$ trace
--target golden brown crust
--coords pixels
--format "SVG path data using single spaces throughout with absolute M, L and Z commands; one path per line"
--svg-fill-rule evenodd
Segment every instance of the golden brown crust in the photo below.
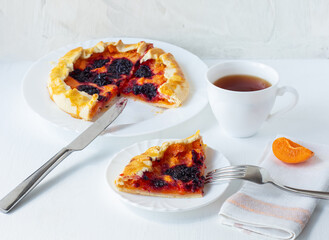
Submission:
M 143 62 L 148 60 L 153 59 L 162 63 L 166 66 L 164 75 L 167 81 L 159 87 L 158 91 L 161 93 L 164 98 L 168 100 L 170 104 L 162 103 L 153 103 L 154 106 L 169 108 L 173 108 L 181 106 L 183 102 L 187 98 L 189 91 L 189 86 L 180 67 L 171 53 L 165 53 L 162 49 L 154 48 L 149 50 L 141 60 Z
M 108 43 L 100 42 L 93 47 L 86 49 L 79 47 L 70 51 L 61 58 L 59 60 L 58 64 L 52 70 L 48 82 L 48 89 L 51 99 L 64 111 L 68 113 L 75 118 L 79 118 L 91 121 L 93 118 L 102 109 L 95 109 L 97 104 L 98 94 L 90 95 L 82 91 L 78 91 L 77 89 L 73 89 L 64 82 L 70 72 L 74 70 L 73 65 L 80 57 L 85 59 L 90 57 L 94 53 L 104 52 L 107 46 L 113 45 L 119 52 L 124 52 L 132 50 L 136 50 L 139 54 L 146 50 L 147 46 L 146 42 L 140 42 L 136 44 L 124 44 L 120 39 L 117 43 L 112 42 Z M 112 101 L 107 104 L 107 105 L 111 105 Z
M 90 57 L 94 53 L 102 53 L 107 47 L 111 46 L 115 47 L 118 52 L 126 52 L 134 50 L 141 55 L 145 55 L 141 60 L 141 62 L 151 59 L 162 62 L 166 67 L 164 75 L 167 81 L 159 87 L 158 91 L 167 102 L 163 101 L 156 103 L 148 102 L 149 104 L 160 107 L 170 108 L 180 106 L 187 96 L 189 89 L 188 84 L 179 66 L 172 55 L 158 48 L 147 49 L 150 44 L 143 42 L 144 41 L 134 44 L 125 44 L 120 40 L 117 42 L 100 42 L 93 47 L 86 49 L 79 47 L 70 51 L 61 58 L 59 60 L 57 65 L 51 70 L 48 82 L 48 90 L 51 98 L 61 109 L 74 117 L 86 120 L 91 121 L 96 114 L 101 110 L 97 104 L 98 94 L 90 95 L 84 92 L 73 89 L 69 86 L 64 81 L 68 76 L 70 72 L 74 70 L 74 64 L 79 58 L 86 59 Z
M 188 192 L 180 194 L 167 192 L 168 193 L 151 192 L 147 190 L 140 189 L 134 188 L 128 185 L 126 187 L 126 182 L 140 178 L 143 176 L 144 172 L 153 172 L 153 162 L 160 160 L 164 157 L 166 151 L 170 146 L 180 144 L 187 145 L 196 141 L 201 140 L 200 143 L 202 144 L 201 148 L 204 153 L 205 151 L 206 145 L 202 143 L 202 138 L 199 133 L 199 130 L 193 135 L 184 139 L 164 142 L 161 146 L 155 146 L 148 149 L 143 153 L 132 158 L 128 164 L 125 167 L 123 171 L 115 181 L 115 184 L 120 191 L 131 193 L 151 196 L 170 197 L 183 198 L 198 197 L 202 197 L 202 193 L 198 192 L 190 193 Z M 171 182 L 175 180 L 171 176 L 163 174 L 161 178 L 167 182 Z M 200 171 L 202 176 L 204 173 L 204 167 L 201 167 Z M 177 165 L 182 164 L 179 162 L 173 165 Z
M 69 75 L 69 72 L 73 71 L 73 63 L 83 54 L 84 50 L 80 47 L 70 51 L 61 58 L 56 66 L 52 70 L 48 82 L 48 89 L 51 99 L 63 110 L 68 113 L 72 116 L 78 118 L 82 118 L 87 120 L 91 120 L 90 114 L 93 110 L 97 102 L 98 95 L 96 93 L 92 96 L 83 92 L 71 88 L 64 82 L 65 78 Z
M 188 144 L 202 138 L 198 130 L 195 134 L 187 138 L 179 140 L 174 140 L 165 142 L 160 146 L 155 146 L 148 149 L 143 153 L 132 158 L 129 163 L 125 168 L 122 175 L 120 175 L 116 181 L 116 184 L 119 185 L 123 178 L 127 176 L 131 176 L 135 175 L 142 176 L 143 172 L 152 170 L 152 161 L 154 161 L 162 158 L 165 152 L 170 145 L 177 144 Z M 203 145 L 204 149 L 207 146 Z
M 203 197 L 203 195 L 198 193 L 190 193 L 182 194 L 164 193 L 155 193 L 147 191 L 143 191 L 138 189 L 130 189 L 118 186 L 117 186 L 120 191 L 129 193 L 142 195 L 149 196 L 157 197 L 176 198 L 196 198 Z

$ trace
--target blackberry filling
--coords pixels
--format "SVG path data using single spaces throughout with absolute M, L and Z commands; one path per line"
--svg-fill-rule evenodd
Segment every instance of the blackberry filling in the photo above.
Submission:
M 147 181 L 148 179 L 149 181 L 149 178 L 146 174 L 145 176 L 145 172 L 142 177 L 143 179 Z
M 99 60 L 95 60 L 92 64 L 92 66 L 95 70 L 95 68 L 100 68 L 104 66 L 104 65 L 110 61 L 109 59 L 97 59 Z
M 151 183 L 152 183 L 152 185 L 156 188 L 161 188 L 167 185 L 167 184 L 164 180 L 160 179 L 153 179 Z
M 200 172 L 198 168 L 194 166 L 190 167 L 188 167 L 184 164 L 182 165 L 178 165 L 173 167 L 166 170 L 164 174 L 169 175 L 174 179 L 177 180 L 181 180 L 184 184 L 184 188 L 185 190 L 194 192 L 200 188 L 204 185 L 204 177 L 200 176 Z
M 194 163 L 198 166 L 201 166 L 202 165 L 204 160 L 203 156 L 200 157 L 198 153 L 194 150 L 192 150 L 192 159 Z
M 99 94 L 99 89 L 98 89 L 95 87 L 87 85 L 81 85 L 76 88 L 80 91 L 83 91 L 90 95 L 97 94 Z
M 91 68 L 89 67 L 88 67 L 83 70 L 83 71 L 79 69 L 75 69 L 75 70 L 69 73 L 69 76 L 75 79 L 80 82 L 90 82 L 92 79 L 93 75 L 94 74 L 90 72 Z
M 108 71 L 107 72 L 114 78 L 118 78 L 122 75 L 128 75 L 130 72 L 133 66 L 133 64 L 130 60 L 123 58 L 119 59 L 115 59 L 108 67 Z
M 185 165 L 178 165 L 173 167 L 166 170 L 164 174 L 166 175 L 170 175 L 173 179 L 178 180 L 180 180 L 184 182 L 195 181 L 199 181 L 200 176 L 200 172 L 198 168 L 194 166 L 190 167 L 188 167 L 184 164 Z
M 195 180 L 191 181 L 193 182 L 188 182 L 184 185 L 184 189 L 188 190 L 189 191 L 195 192 L 198 188 L 200 188 L 204 185 L 203 182 L 204 182 L 203 179 L 205 178 L 201 177 L 201 179 Z
M 136 95 L 142 94 L 146 96 L 148 100 L 152 100 L 157 94 L 157 90 L 156 86 L 155 86 L 151 83 L 145 83 L 147 84 L 139 85 L 135 84 L 134 83 L 132 91 Z
M 145 77 L 143 78 L 149 78 L 153 76 L 151 75 L 153 75 L 151 70 L 150 69 L 147 65 L 141 65 L 137 70 L 134 75 L 139 78 Z
M 140 64 L 140 60 L 138 60 L 135 64 L 134 68 L 137 69 L 139 68 Z
M 107 100 L 107 97 L 100 95 L 98 97 L 98 101 L 103 101 Z
M 97 84 L 99 86 L 104 86 L 110 84 L 114 83 L 113 82 L 113 80 L 105 73 L 101 73 L 99 74 L 93 79 L 93 83 Z

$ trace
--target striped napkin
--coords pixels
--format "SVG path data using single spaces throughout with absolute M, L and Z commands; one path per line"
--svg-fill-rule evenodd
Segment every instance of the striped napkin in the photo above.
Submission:
M 269 184 L 261 185 L 256 184 L 246 181 L 240 190 L 225 201 L 219 213 L 221 223 L 247 233 L 253 233 L 277 239 L 295 239 L 301 232 L 310 218 L 316 206 L 317 200 L 313 198 L 305 197 L 281 190 Z M 284 185 L 298 188 L 322 191 L 327 191 L 329 183 L 329 146 L 303 142 L 287 137 L 292 140 L 308 148 L 314 152 L 314 156 L 306 162 L 298 164 L 286 164 L 277 159 L 272 152 L 272 141 L 266 148 L 259 165 L 268 170 L 274 179 Z

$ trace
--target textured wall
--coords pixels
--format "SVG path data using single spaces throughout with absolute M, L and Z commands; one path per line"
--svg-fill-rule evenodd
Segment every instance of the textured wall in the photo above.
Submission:
M 83 0 L 0 0 L 0 60 L 14 60 L 18 59 L 35 60 L 53 49 L 73 43 L 96 38 L 121 36 L 126 37 L 142 37 L 166 41 L 188 49 L 201 57 L 240 58 L 323 58 L 329 56 L 329 0 L 323 0 L 157 0 L 95 0 L 91 1 Z

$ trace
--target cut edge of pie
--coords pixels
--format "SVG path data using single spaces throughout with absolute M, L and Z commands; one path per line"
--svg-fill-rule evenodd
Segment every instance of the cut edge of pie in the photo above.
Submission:
M 195 198 L 203 196 L 204 179 L 203 175 L 206 167 L 205 162 L 206 155 L 205 154 L 206 145 L 203 143 L 202 138 L 198 131 L 193 135 L 184 139 L 164 142 L 161 146 L 155 146 L 148 149 L 143 153 L 132 158 L 115 181 L 115 184 L 118 190 L 124 192 L 149 196 L 167 197 L 174 198 Z M 198 174 L 192 174 L 194 178 L 197 177 L 196 181 L 201 181 L 197 183 L 197 188 L 193 190 L 190 189 L 191 183 L 196 179 L 183 179 L 183 175 L 177 172 L 173 174 L 172 169 L 180 169 L 185 170 L 189 168 L 194 168 L 195 170 L 197 165 Z M 159 172 L 159 170 L 154 168 L 158 168 L 161 163 L 161 168 L 166 165 L 166 169 L 161 169 L 162 172 L 154 179 L 164 180 L 160 187 L 153 187 L 154 180 L 145 178 L 145 176 L 153 171 Z M 188 161 L 179 159 L 180 154 L 185 152 L 179 152 L 180 146 L 186 146 L 187 151 L 185 156 L 181 155 L 182 158 L 191 157 L 190 162 Z M 196 165 L 194 156 L 190 150 L 199 151 L 195 154 L 199 157 L 196 161 L 199 161 Z M 146 184 L 144 188 L 141 182 L 147 182 L 148 179 L 151 185 L 149 186 Z M 161 189 L 163 185 L 168 188 Z M 164 157 L 165 163 L 161 162 Z M 177 155 L 175 155 L 175 151 L 177 151 Z M 167 153 L 168 150 L 172 152 Z M 170 189 L 171 186 L 174 190 Z M 188 185 L 190 187 L 186 189 Z
M 116 97 L 113 96 L 109 102 L 107 102 L 105 106 L 99 104 L 99 94 L 96 93 L 91 95 L 83 91 L 80 91 L 76 88 L 71 88 L 64 80 L 68 77 L 70 72 L 74 71 L 74 63 L 79 59 L 87 59 L 95 53 L 102 53 L 109 47 L 114 47 L 119 52 L 124 53 L 130 51 L 136 51 L 141 57 L 140 61 L 144 62 L 150 59 L 153 59 L 157 61 L 162 61 L 165 66 L 164 77 L 168 80 L 156 90 L 168 101 L 169 104 L 162 102 L 146 102 L 149 104 L 159 107 L 170 108 L 179 107 L 188 96 L 189 86 L 182 71 L 172 54 L 166 53 L 161 49 L 157 48 L 153 48 L 152 44 L 142 41 L 135 44 L 125 44 L 120 40 L 117 42 L 100 42 L 93 47 L 86 49 L 79 47 L 70 51 L 60 58 L 57 65 L 51 70 L 47 86 L 51 98 L 57 105 L 61 109 L 76 118 L 80 118 L 91 122 L 95 116 L 100 112 L 104 110 L 111 105 L 113 101 Z M 128 97 L 141 101 L 138 97 L 130 96 Z
M 158 60 L 162 61 L 166 66 L 164 74 L 165 78 L 169 80 L 159 87 L 158 91 L 162 94 L 168 97 L 167 100 L 172 103 L 172 105 L 160 104 L 151 104 L 155 106 L 167 108 L 173 108 L 181 106 L 183 102 L 187 97 L 189 92 L 189 86 L 180 67 L 171 53 L 165 53 L 162 49 L 158 48 L 153 48 L 147 51 L 147 52 L 141 60 L 141 63 L 151 59 Z

